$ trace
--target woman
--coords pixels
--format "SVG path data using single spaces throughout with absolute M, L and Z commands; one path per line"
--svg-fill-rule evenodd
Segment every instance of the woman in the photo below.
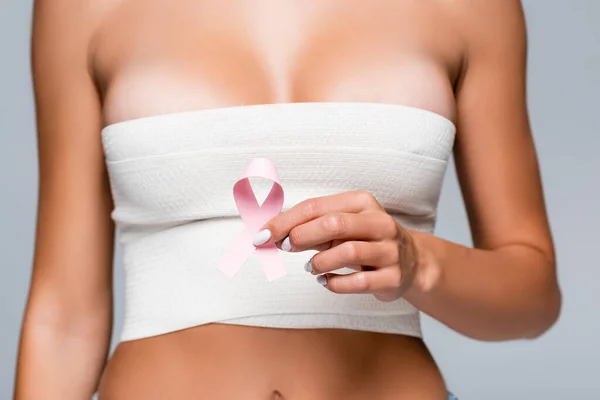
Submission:
M 84 399 L 98 389 L 100 399 L 446 399 L 449 395 L 442 376 L 422 340 L 417 309 L 461 333 L 477 340 L 495 341 L 538 337 L 557 321 L 561 300 L 555 272 L 555 261 L 525 101 L 526 37 L 522 9 L 518 0 L 440 1 L 176 1 L 83 2 L 72 0 L 38 0 L 35 4 L 32 57 L 39 134 L 40 196 L 33 278 L 23 326 L 16 387 L 17 399 Z M 284 211 L 264 222 L 253 240 L 257 252 L 276 245 L 287 275 L 269 282 L 262 272 L 260 256 L 251 256 L 234 277 L 228 277 L 216 268 L 244 227 L 231 190 L 246 165 L 256 157 L 266 157 L 277 168 L 285 194 Z M 475 244 L 469 248 L 433 236 L 436 207 L 448 158 L 453 150 Z M 126 276 L 126 316 L 120 344 L 105 367 L 111 328 L 113 222 L 123 247 Z

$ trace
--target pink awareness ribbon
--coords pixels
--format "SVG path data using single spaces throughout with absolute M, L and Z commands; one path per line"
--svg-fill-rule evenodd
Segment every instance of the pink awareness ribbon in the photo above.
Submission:
M 246 166 L 239 180 L 234 184 L 233 191 L 234 199 L 245 228 L 237 237 L 232 245 L 219 263 L 218 269 L 232 279 L 238 272 L 251 254 L 256 251 L 261 262 L 268 281 L 270 282 L 286 275 L 286 271 L 278 248 L 273 244 L 256 247 L 252 241 L 254 236 L 266 222 L 280 213 L 284 200 L 284 193 L 275 167 L 272 162 L 265 158 L 253 158 Z M 248 178 L 264 178 L 272 181 L 273 185 L 263 204 L 259 206 L 255 195 Z

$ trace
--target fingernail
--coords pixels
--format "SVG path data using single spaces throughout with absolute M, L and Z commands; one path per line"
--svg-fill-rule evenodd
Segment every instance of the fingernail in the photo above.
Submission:
M 328 283 L 327 276 L 325 275 L 321 275 L 317 276 L 317 282 L 322 285 L 325 286 L 327 286 L 327 281 Z
M 305 263 L 304 268 L 305 271 L 311 273 L 313 272 L 312 264 L 310 260 Z
M 271 231 L 267 229 L 266 229 L 257 233 L 253 238 L 253 245 L 258 246 L 264 244 L 270 240 L 271 236 Z
M 281 245 L 281 249 L 284 251 L 288 252 L 292 250 L 292 248 L 289 236 L 283 240 L 283 241 Z

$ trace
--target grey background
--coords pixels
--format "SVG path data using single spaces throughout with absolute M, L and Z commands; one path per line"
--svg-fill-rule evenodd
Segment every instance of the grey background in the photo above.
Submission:
M 534 342 L 482 343 L 467 339 L 426 318 L 424 324 L 426 339 L 452 388 L 462 400 L 547 399 L 600 399 L 600 344 L 600 310 L 600 270 L 597 259 L 600 237 L 595 231 L 599 227 L 600 165 L 600 3 L 596 0 L 557 1 L 524 0 L 528 24 L 530 49 L 529 66 L 529 97 L 530 113 L 544 178 L 546 198 L 558 252 L 560 280 L 564 295 L 564 309 L 558 324 L 546 335 Z M 37 167 L 32 96 L 29 63 L 29 39 L 31 0 L 3 0 L 0 4 L 0 326 L 0 399 L 9 399 L 12 393 L 18 338 L 31 269 L 37 195 Z M 465 244 L 471 243 L 467 223 L 454 172 L 450 167 L 441 201 L 438 235 Z M 118 336 L 123 309 L 121 265 L 116 264 L 116 321 L 114 337 Z

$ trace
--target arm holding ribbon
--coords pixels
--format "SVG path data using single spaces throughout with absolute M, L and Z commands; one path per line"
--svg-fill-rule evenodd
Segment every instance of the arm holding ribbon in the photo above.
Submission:
M 259 247 L 275 243 L 282 251 L 300 252 L 306 250 L 319 251 L 303 266 L 307 272 L 316 275 L 317 281 L 330 291 L 341 294 L 371 294 L 381 301 L 391 301 L 404 297 L 416 307 L 461 333 L 479 340 L 504 340 L 527 337 L 537 337 L 550 327 L 555 320 L 560 302 L 560 296 L 553 274 L 553 264 L 546 254 L 534 244 L 522 243 L 508 244 L 486 249 L 472 249 L 424 233 L 406 230 L 391 217 L 368 192 L 356 191 L 304 201 L 271 220 L 255 237 L 255 243 Z M 342 266 L 357 271 L 349 274 L 335 274 Z
M 383 302 L 403 297 L 421 310 L 461 333 L 480 340 L 502 340 L 538 337 L 557 321 L 561 305 L 561 295 L 557 282 L 553 244 L 546 214 L 537 161 L 525 104 L 525 66 L 526 44 L 523 16 L 511 6 L 482 6 L 477 11 L 478 21 L 459 21 L 469 31 L 469 62 L 457 86 L 458 132 L 455 155 L 458 176 L 470 221 L 475 248 L 470 248 L 423 233 L 408 231 L 398 224 L 369 193 L 358 191 L 307 200 L 273 218 L 255 237 L 255 245 L 276 243 L 282 250 L 295 252 L 311 249 L 320 251 L 307 262 L 305 269 L 315 275 L 328 290 L 339 294 L 370 293 Z M 356 272 L 346 275 L 334 274 L 341 267 L 355 268 Z

